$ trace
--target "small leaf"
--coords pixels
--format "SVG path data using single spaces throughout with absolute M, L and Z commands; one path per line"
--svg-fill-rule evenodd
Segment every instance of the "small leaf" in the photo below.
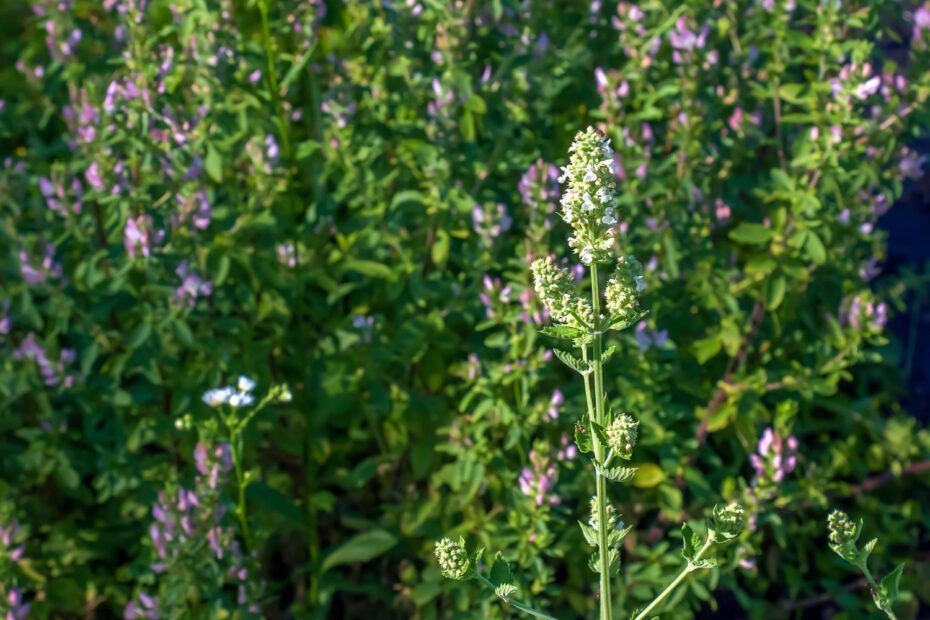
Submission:
M 204 163 L 204 168 L 209 176 L 214 182 L 218 183 L 222 182 L 222 157 L 212 144 L 208 145 L 207 154 Z
M 641 488 L 647 488 L 654 487 L 661 483 L 666 477 L 666 473 L 658 465 L 651 463 L 647 463 L 638 466 L 633 482 L 634 486 Z
M 698 363 L 703 364 L 720 352 L 723 343 L 719 337 L 708 337 L 694 342 L 694 353 Z
M 489 577 L 490 581 L 496 585 L 500 585 L 508 583 L 513 580 L 513 576 L 509 564 L 503 557 L 502 553 L 498 552 L 495 556 L 494 562 L 491 569 Z
M 900 580 L 906 563 L 901 563 L 890 573 L 883 578 L 880 584 L 880 589 L 890 603 L 895 601 L 898 597 Z
M 614 482 L 624 483 L 633 479 L 638 468 L 632 467 L 618 467 L 603 469 L 599 467 L 595 467 L 598 474 Z
M 592 443 L 590 433 L 585 428 L 583 424 L 579 423 L 575 425 L 575 442 L 580 453 L 588 453 L 592 451 Z
M 773 231 L 762 224 L 756 223 L 742 222 L 729 232 L 729 238 L 740 243 L 751 244 L 763 244 L 770 241 L 773 235 Z
M 562 325 L 548 325 L 539 330 L 541 334 L 557 339 L 568 340 L 572 340 L 582 335 L 581 330 L 573 327 Z
M 376 529 L 356 535 L 332 551 L 323 561 L 320 572 L 325 572 L 332 567 L 345 564 L 356 564 L 366 562 L 383 554 L 396 545 L 397 541 L 396 537 L 384 530 Z
M 689 563 L 693 562 L 695 554 L 697 553 L 698 549 L 695 543 L 695 536 L 691 528 L 687 523 L 682 523 L 682 542 L 683 544 L 682 555 Z
M 495 589 L 495 594 L 504 601 L 507 602 L 518 592 L 518 588 L 514 585 L 509 583 L 498 585 Z
M 582 531 L 584 537 L 586 541 L 590 546 L 594 547 L 598 547 L 598 534 L 596 530 L 591 526 L 580 521 L 577 521 Z
M 450 248 L 450 238 L 448 233 L 444 230 L 439 230 L 431 251 L 432 262 L 436 265 L 440 267 L 444 266 L 448 260 Z
M 591 362 L 576 358 L 576 357 L 569 353 L 558 349 L 553 349 L 554 354 L 564 363 L 571 368 L 584 376 L 591 373 L 593 370 L 593 365 Z
M 823 264 L 826 260 L 826 251 L 822 241 L 816 233 L 812 231 L 808 231 L 805 246 L 808 255 L 812 261 L 818 264 Z
M 391 269 L 384 264 L 368 260 L 349 260 L 344 267 L 348 270 L 355 271 L 363 275 L 371 277 L 388 279 L 392 278 L 393 273 Z
M 784 298 L 786 286 L 785 278 L 780 272 L 770 277 L 766 282 L 766 305 L 770 311 L 778 308 Z
M 631 525 L 624 528 L 616 529 L 612 531 L 608 535 L 608 544 L 612 547 L 618 547 L 623 540 L 629 533 L 632 530 L 633 526 Z

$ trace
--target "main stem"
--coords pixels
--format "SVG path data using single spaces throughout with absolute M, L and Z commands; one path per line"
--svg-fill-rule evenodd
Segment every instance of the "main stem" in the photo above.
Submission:
M 695 569 L 693 564 L 700 560 L 714 542 L 709 536 L 705 543 L 694 557 L 677 577 L 644 609 L 640 613 L 635 616 L 634 620 L 644 620 L 675 589 L 685 578 L 691 572 Z
M 246 482 L 244 478 L 242 463 L 242 449 L 243 445 L 241 433 L 236 433 L 231 439 L 231 453 L 237 481 L 238 491 L 238 502 L 236 508 L 236 514 L 240 523 L 247 553 L 251 551 L 253 547 L 253 543 L 247 517 L 246 492 Z
M 879 593 L 879 585 L 874 578 L 865 561 L 860 566 L 860 567 L 873 593 Z M 897 620 L 897 617 L 893 610 L 881 606 L 880 607 L 876 601 L 876 606 L 888 616 L 889 620 Z
M 600 620 L 613 620 L 608 541 L 606 479 L 596 471 L 596 495 L 598 519 L 599 572 L 600 578 Z M 594 400 L 594 423 L 604 426 L 604 402 L 602 364 L 602 345 L 600 327 L 600 301 L 597 263 L 592 263 L 590 267 L 592 305 L 594 316 L 593 348 Z M 596 432 L 592 432 L 592 443 L 598 467 L 603 467 L 605 463 L 605 449 Z

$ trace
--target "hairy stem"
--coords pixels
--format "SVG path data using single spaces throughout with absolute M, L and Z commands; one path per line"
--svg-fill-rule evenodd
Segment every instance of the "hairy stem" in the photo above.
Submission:
M 230 442 L 231 446 L 230 450 L 232 458 L 236 476 L 238 491 L 238 499 L 235 511 L 241 527 L 247 553 L 253 549 L 253 542 L 248 522 L 247 511 L 247 506 L 245 494 L 247 483 L 244 477 L 242 462 L 242 453 L 243 441 L 240 433 L 235 433 Z
M 502 600 L 519 610 L 532 616 L 549 620 L 559 620 L 554 617 L 539 611 L 526 604 L 508 597 L 508 598 Z M 493 590 L 496 590 L 496 585 L 488 579 L 479 573 L 477 573 L 476 578 Z
M 875 599 L 876 606 L 887 615 L 890 620 L 897 620 L 897 616 L 890 607 L 886 607 L 878 603 L 876 596 L 879 591 L 879 585 L 874 578 L 869 569 L 866 562 L 862 562 L 859 566 L 868 583 L 873 594 L 873 599 Z
M 713 543 L 711 537 L 709 536 L 702 547 L 676 578 L 646 607 L 640 613 L 635 616 L 634 620 L 643 620 L 648 617 L 651 612 L 674 591 L 674 590 L 692 571 L 696 570 L 695 564 L 702 559 L 703 555 L 707 552 Z
M 596 472 L 596 497 L 598 517 L 598 542 L 600 586 L 600 620 L 613 620 L 612 605 L 609 552 L 608 544 L 606 480 L 601 474 Z M 602 343 L 600 329 L 600 302 L 597 263 L 592 263 L 590 268 L 592 303 L 594 315 L 593 349 L 594 399 L 594 422 L 599 425 L 604 425 L 604 403 L 602 365 Z M 605 461 L 605 449 L 596 432 L 592 432 L 592 442 L 596 463 L 603 468 Z

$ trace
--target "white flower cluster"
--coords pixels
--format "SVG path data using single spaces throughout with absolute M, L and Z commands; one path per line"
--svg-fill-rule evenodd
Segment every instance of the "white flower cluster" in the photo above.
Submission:
M 254 398 L 251 393 L 255 386 L 255 381 L 244 375 L 238 378 L 236 386 L 227 386 L 209 390 L 203 394 L 202 399 L 205 403 L 212 407 L 216 407 L 227 404 L 235 408 L 249 406 L 254 403 Z
M 555 265 L 552 256 L 542 259 L 535 260 L 531 267 L 534 277 L 534 287 L 538 297 L 549 310 L 552 317 L 555 321 L 572 327 L 582 328 L 593 325 L 594 314 L 589 301 L 579 297 L 571 282 L 571 278 L 566 269 L 561 269 Z
M 569 164 L 562 168 L 563 173 L 559 178 L 559 183 L 567 183 L 567 187 L 562 196 L 562 217 L 576 232 L 569 240 L 569 245 L 574 248 L 582 263 L 605 262 L 610 260 L 609 248 L 613 247 L 617 221 L 615 189 L 615 165 L 609 140 L 600 135 L 594 128 L 590 127 L 586 130 L 577 134 L 570 150 Z

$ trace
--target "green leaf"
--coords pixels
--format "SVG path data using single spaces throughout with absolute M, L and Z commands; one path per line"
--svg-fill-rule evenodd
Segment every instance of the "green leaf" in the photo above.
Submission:
M 591 373 L 594 368 L 592 362 L 580 359 L 565 351 L 557 349 L 552 349 L 555 356 L 572 369 L 584 376 Z
M 368 260 L 349 260 L 345 266 L 347 270 L 351 270 L 370 277 L 389 279 L 393 278 L 393 273 L 391 269 L 384 264 Z
M 647 488 L 654 487 L 661 483 L 666 477 L 665 471 L 655 464 L 651 463 L 647 463 L 638 466 L 633 481 L 634 486 L 641 488 Z
M 721 350 L 722 342 L 719 337 L 708 337 L 694 342 L 694 353 L 697 360 L 700 364 L 704 364 Z
M 786 284 L 785 278 L 783 274 L 777 273 L 768 278 L 766 282 L 766 288 L 765 292 L 766 304 L 769 310 L 774 310 L 778 308 L 782 302 L 785 294 Z
M 599 467 L 595 467 L 597 472 L 604 477 L 612 481 L 622 483 L 628 482 L 634 478 L 637 470 L 635 467 L 618 467 L 603 469 Z
M 598 534 L 596 530 L 589 525 L 582 522 L 583 521 L 578 521 L 579 526 L 587 543 L 593 547 L 597 547 L 599 543 L 598 540 Z
M 324 572 L 338 565 L 363 563 L 371 560 L 383 554 L 396 545 L 397 539 L 386 530 L 376 529 L 356 535 L 332 551 L 323 561 L 320 571 Z
M 551 325 L 540 328 L 539 332 L 544 335 L 550 337 L 563 340 L 573 340 L 582 334 L 581 330 L 576 328 L 563 325 Z
M 686 523 L 682 523 L 682 544 L 683 542 L 682 556 L 690 563 L 692 563 L 695 555 L 700 548 L 700 543 L 690 526 Z
M 773 231 L 762 224 L 743 222 L 730 231 L 729 235 L 730 239 L 741 243 L 752 244 L 763 244 L 769 242 L 773 235 Z
M 509 564 L 503 557 L 502 553 L 498 552 L 495 556 L 494 561 L 489 576 L 490 581 L 496 585 L 500 585 L 508 583 L 512 581 L 513 577 Z
M 807 231 L 807 236 L 805 246 L 808 255 L 812 261 L 818 264 L 823 264 L 826 260 L 826 250 L 820 237 L 814 231 Z
M 901 563 L 890 573 L 883 578 L 880 584 L 880 589 L 890 603 L 895 601 L 898 597 L 900 580 L 906 563 Z
M 223 164 L 221 156 L 212 143 L 208 145 L 206 157 L 204 161 L 204 168 L 209 176 L 214 182 L 218 183 L 222 182 L 222 168 Z
M 582 454 L 591 452 L 593 448 L 590 434 L 587 430 L 584 425 L 579 423 L 575 425 L 575 442 L 579 450 Z
M 294 504 L 292 499 L 264 482 L 254 482 L 247 487 L 246 492 L 248 498 L 255 504 L 280 515 L 296 530 L 303 531 L 306 526 L 306 516 L 302 510 Z
M 439 230 L 431 250 L 431 257 L 434 264 L 440 267 L 444 266 L 448 260 L 450 248 L 450 235 L 444 230 Z

